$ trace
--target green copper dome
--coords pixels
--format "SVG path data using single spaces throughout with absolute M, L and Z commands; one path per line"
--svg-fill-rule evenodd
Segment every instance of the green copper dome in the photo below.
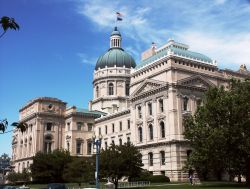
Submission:
M 110 48 L 108 51 L 98 58 L 95 68 L 95 70 L 98 70 L 99 68 L 112 67 L 121 67 L 125 66 L 127 68 L 135 68 L 136 64 L 133 58 L 121 48 Z
M 120 33 L 117 27 L 114 27 L 114 28 L 110 36 L 110 49 L 105 53 L 101 56 L 99 58 L 97 61 L 95 68 L 95 70 L 98 70 L 100 68 L 111 67 L 118 67 L 135 68 L 136 66 L 136 64 L 134 60 L 128 53 L 124 51 L 121 47 L 122 38 Z
M 117 27 L 115 27 L 111 34 L 111 36 L 116 35 L 117 35 L 121 36 L 120 32 L 119 32 Z

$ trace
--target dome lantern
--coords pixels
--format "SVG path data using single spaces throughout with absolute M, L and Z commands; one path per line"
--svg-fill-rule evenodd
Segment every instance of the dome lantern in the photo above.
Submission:
M 115 67 L 134 68 L 135 68 L 136 64 L 134 60 L 131 55 L 130 55 L 122 49 L 121 44 L 122 37 L 117 27 L 115 27 L 111 34 L 110 39 L 110 46 L 109 50 L 98 58 L 95 68 L 95 70 L 106 68 Z
M 121 35 L 117 27 L 117 25 L 112 32 L 110 38 L 110 48 L 121 48 L 121 42 L 122 40 Z

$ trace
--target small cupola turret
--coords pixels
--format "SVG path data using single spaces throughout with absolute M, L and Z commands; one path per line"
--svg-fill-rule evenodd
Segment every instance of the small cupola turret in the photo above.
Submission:
M 121 48 L 121 44 L 122 38 L 120 33 L 117 28 L 117 25 L 112 32 L 110 38 L 110 48 Z

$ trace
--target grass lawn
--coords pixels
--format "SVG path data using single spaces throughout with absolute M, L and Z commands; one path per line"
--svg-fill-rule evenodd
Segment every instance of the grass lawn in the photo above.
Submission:
M 144 188 L 147 189 L 237 189 L 237 188 L 241 189 L 245 189 L 250 188 L 243 186 L 245 185 L 235 183 L 217 182 L 205 182 L 198 185 L 191 185 L 188 183 L 177 183 L 161 184 L 156 184 L 158 185 L 151 184 L 151 186 Z
M 249 189 L 249 187 L 247 187 L 242 184 L 233 183 L 223 182 L 205 182 L 198 185 L 191 185 L 188 183 L 167 183 L 165 184 L 161 183 L 157 183 L 159 184 L 152 183 L 151 186 L 146 187 L 134 188 L 131 189 Z M 32 189 L 37 189 L 46 188 L 47 185 L 45 184 L 33 184 L 29 185 L 26 185 Z M 66 183 L 67 187 L 72 188 L 78 189 L 79 186 L 75 183 Z M 95 185 L 82 184 L 81 187 L 82 188 L 88 187 L 95 188 Z M 102 183 L 100 189 L 106 189 L 103 186 L 104 183 Z

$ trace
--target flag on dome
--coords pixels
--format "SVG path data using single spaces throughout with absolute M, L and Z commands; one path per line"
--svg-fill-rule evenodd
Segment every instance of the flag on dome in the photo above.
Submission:
M 116 12 L 117 17 L 117 21 L 122 21 L 123 20 L 122 17 L 123 16 L 120 12 Z
M 152 48 L 156 48 L 156 43 L 154 42 L 152 42 Z

